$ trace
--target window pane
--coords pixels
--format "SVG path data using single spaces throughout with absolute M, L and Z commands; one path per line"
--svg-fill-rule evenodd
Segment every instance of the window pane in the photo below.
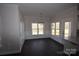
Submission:
M 53 28 L 51 29 L 55 29 L 55 23 L 52 23 L 51 27 Z
M 39 24 L 38 25 L 39 29 L 42 28 L 43 28 L 43 24 L 41 23 Z
M 71 34 L 70 35 L 71 31 L 71 22 L 65 22 L 65 26 L 64 35 L 64 39 L 68 39 Z
M 69 29 L 69 22 L 65 22 L 65 29 Z
M 33 28 L 32 33 L 33 35 L 37 35 L 37 30 L 34 30 Z
M 39 29 L 39 34 L 43 34 L 43 30 L 41 29 Z
M 55 35 L 55 32 L 52 32 L 52 35 Z
M 65 34 L 70 32 L 69 31 L 68 29 L 65 29 Z
M 32 23 L 32 28 L 37 28 L 37 23 Z
M 32 35 L 37 35 L 37 23 L 32 23 Z
M 59 33 L 59 30 L 56 30 L 57 33 Z
M 59 29 L 60 23 L 58 22 L 56 22 L 56 35 L 59 35 Z
M 52 35 L 55 35 L 55 23 L 52 23 L 51 26 Z
M 52 35 L 55 35 L 55 31 L 56 30 L 52 29 Z
M 58 31 L 57 33 L 56 31 L 56 35 L 59 35 Z
M 39 28 L 38 33 L 40 34 L 44 34 L 43 28 L 43 24 L 41 23 L 39 24 L 38 25 L 38 30 Z
M 56 29 L 60 29 L 59 28 L 60 23 L 58 22 L 56 22 Z
M 55 35 L 54 31 L 53 33 L 52 31 L 52 35 Z
M 59 35 L 59 30 L 56 30 L 56 35 Z
M 52 32 L 55 32 L 54 28 L 53 30 L 52 28 Z

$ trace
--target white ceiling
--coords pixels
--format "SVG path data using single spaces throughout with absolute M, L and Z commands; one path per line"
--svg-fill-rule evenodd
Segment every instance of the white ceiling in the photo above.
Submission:
M 18 4 L 20 8 L 20 10 L 23 15 L 32 16 L 40 16 L 40 14 L 41 12 L 43 16 L 46 16 L 51 17 L 56 14 L 64 10 L 73 6 L 74 5 L 76 4 L 61 3 L 27 3 L 25 4 Z

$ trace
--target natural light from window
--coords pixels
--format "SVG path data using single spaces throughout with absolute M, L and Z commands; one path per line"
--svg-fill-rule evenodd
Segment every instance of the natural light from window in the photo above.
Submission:
M 43 32 L 44 27 L 43 23 L 32 23 L 32 35 L 36 35 L 40 34 L 38 35 L 44 34 L 44 30 Z
M 60 23 L 58 22 L 56 22 L 56 35 L 59 35 L 60 31 L 59 33 L 59 29 Z
M 60 28 L 60 23 L 59 22 L 55 22 L 51 24 L 52 34 L 53 35 L 60 35 L 60 31 L 59 26 Z
M 38 27 L 39 31 L 38 29 L 38 34 L 43 34 L 44 33 L 43 28 L 43 24 L 41 22 L 39 25 L 38 23 Z
M 55 35 L 55 23 L 52 23 L 51 25 L 52 31 L 52 35 Z
M 68 39 L 71 35 L 71 22 L 65 22 L 65 26 L 64 33 L 64 39 Z
M 32 35 L 37 35 L 37 23 L 32 23 Z

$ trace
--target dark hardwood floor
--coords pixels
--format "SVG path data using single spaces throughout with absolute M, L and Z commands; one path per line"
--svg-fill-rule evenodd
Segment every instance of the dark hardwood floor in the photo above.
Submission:
M 63 50 L 63 45 L 60 44 L 56 42 L 49 38 L 44 38 L 46 39 L 36 39 L 32 40 L 34 39 L 30 40 L 26 40 L 23 47 L 22 51 L 22 55 L 26 55 L 31 56 L 29 55 L 34 56 L 40 56 L 44 55 L 42 56 L 53 55 L 58 55 L 57 52 Z
M 43 38 L 41 39 L 29 39 L 25 41 L 23 46 L 22 49 L 21 53 L 19 53 L 7 55 L 5 56 L 59 56 L 66 55 L 61 53 L 63 51 L 64 47 L 63 45 L 49 38 Z

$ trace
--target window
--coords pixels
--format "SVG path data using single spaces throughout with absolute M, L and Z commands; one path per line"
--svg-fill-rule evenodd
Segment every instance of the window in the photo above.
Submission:
M 39 24 L 38 25 L 38 34 L 43 34 L 44 30 L 43 32 L 43 24 L 41 23 Z
M 33 35 L 37 35 L 37 23 L 32 23 L 32 33 Z
M 56 35 L 59 35 L 60 31 L 59 33 L 59 27 L 60 23 L 58 22 L 56 22 Z
M 41 34 L 39 35 L 44 34 L 43 27 L 44 29 L 44 27 L 43 23 L 32 23 L 32 35 L 36 35 Z
M 59 30 L 60 23 L 58 22 L 54 22 L 56 23 L 52 23 L 51 28 L 52 26 L 52 35 L 59 35 L 60 31 Z
M 64 39 L 68 39 L 70 37 L 71 33 L 71 22 L 65 22 L 65 26 L 64 33 Z
M 55 35 L 55 23 L 52 23 L 51 27 L 52 25 L 52 35 Z

